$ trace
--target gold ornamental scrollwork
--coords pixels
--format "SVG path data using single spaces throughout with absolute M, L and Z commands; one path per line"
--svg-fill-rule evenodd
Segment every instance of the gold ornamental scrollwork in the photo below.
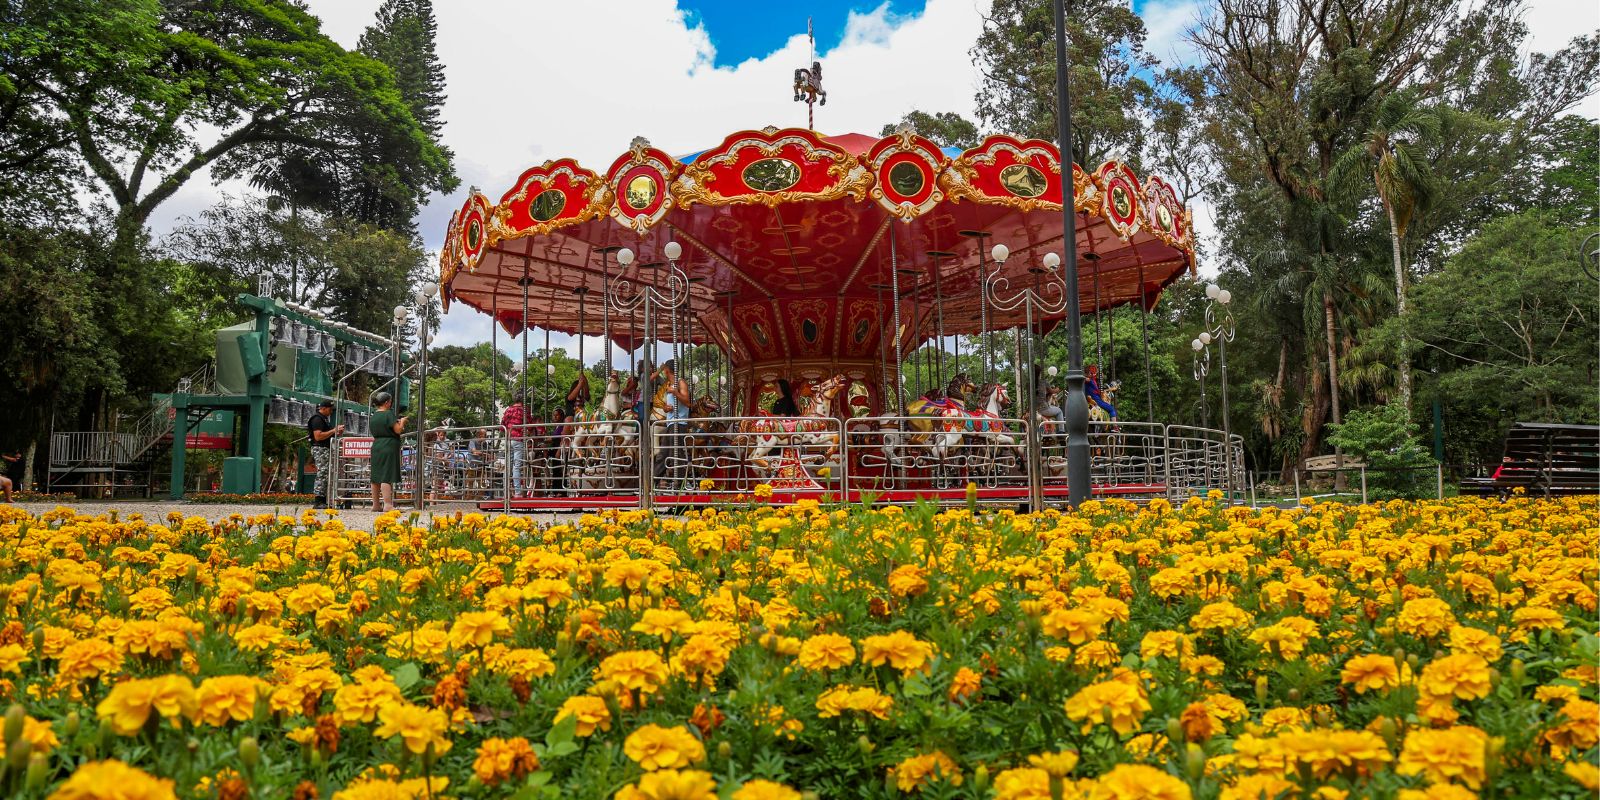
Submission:
M 530 180 L 519 186 L 517 192 L 492 210 L 489 225 L 492 242 L 497 242 L 544 235 L 561 228 L 582 223 L 603 216 L 611 204 L 611 191 L 599 176 L 587 170 L 578 171 L 564 166 L 550 172 L 539 181 Z M 512 227 L 509 222 L 513 206 L 527 197 L 530 186 L 537 182 L 546 190 L 551 189 L 556 177 L 565 175 L 578 187 L 580 194 L 589 196 L 589 201 L 574 215 L 536 223 L 520 230 Z M 542 167 L 548 169 L 555 163 L 547 160 Z
M 709 158 L 698 159 L 685 167 L 672 189 L 672 201 L 680 211 L 696 204 L 716 207 L 740 204 L 757 204 L 769 207 L 795 201 L 827 201 L 849 197 L 859 201 L 865 199 L 874 181 L 873 176 L 856 158 L 843 151 L 813 147 L 812 142 L 801 136 L 789 135 L 769 142 L 761 139 L 747 139 L 736 141 L 723 152 Z M 833 185 L 821 191 L 790 190 L 726 195 L 717 192 L 713 185 L 717 178 L 711 167 L 737 164 L 746 150 L 753 149 L 764 159 L 782 157 L 781 151 L 789 145 L 798 145 L 805 150 L 805 165 L 813 165 L 824 160 L 828 161 L 827 174 L 836 180 Z

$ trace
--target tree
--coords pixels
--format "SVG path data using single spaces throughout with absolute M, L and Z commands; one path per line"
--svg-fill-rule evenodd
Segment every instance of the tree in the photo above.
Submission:
M 1531 211 L 1491 222 L 1438 272 L 1419 281 L 1414 290 L 1412 308 L 1405 318 L 1392 322 L 1441 358 L 1440 391 L 1464 404 L 1506 411 L 1495 423 L 1501 430 L 1515 420 L 1582 423 L 1596 421 L 1594 386 L 1600 375 L 1594 344 L 1600 337 L 1600 306 L 1593 281 L 1579 269 L 1572 259 L 1584 231 L 1568 229 L 1547 211 Z
M 1386 405 L 1376 409 L 1353 412 L 1344 423 L 1332 426 L 1329 440 L 1366 465 L 1371 499 L 1416 498 L 1424 496 L 1434 464 L 1426 449 L 1418 440 L 1416 427 L 1405 409 L 1397 405 Z
M 148 0 L 63 0 L 21 4 L 6 58 L 0 62 L 0 80 L 10 88 L 9 104 L 33 107 L 35 116 L 53 124 L 36 147 L 70 148 L 114 206 L 114 254 L 103 270 L 120 270 L 134 254 L 150 213 L 208 166 L 216 178 L 283 174 L 281 164 L 329 165 L 319 173 L 318 196 L 333 204 L 357 177 L 381 189 L 409 221 L 423 196 L 456 185 L 447 154 L 421 127 L 402 98 L 388 69 L 368 56 L 346 52 L 320 31 L 318 21 L 292 0 L 212 0 L 203 3 Z M 338 156 L 362 146 L 384 153 L 385 162 L 359 166 L 362 175 L 338 174 Z
M 1078 163 L 1091 167 L 1114 153 L 1136 156 L 1143 150 L 1144 127 L 1141 119 L 1152 88 L 1145 76 L 1157 63 L 1144 49 L 1146 33 L 1143 21 L 1126 3 L 1115 0 L 1075 0 L 1066 14 L 1074 142 L 1060 145 Z M 1052 0 L 993 0 L 971 57 L 981 73 L 976 109 L 979 121 L 989 128 L 1026 138 L 1055 141 L 1057 100 L 1053 10 Z
M 197 281 L 209 280 L 223 284 L 220 293 L 230 307 L 238 292 L 258 290 L 261 276 L 272 276 L 275 296 L 329 311 L 337 321 L 386 335 L 393 306 L 408 302 L 409 289 L 431 276 L 429 261 L 417 237 L 336 216 L 308 211 L 291 216 L 272 213 L 267 198 L 229 198 L 184 221 L 162 241 L 163 252 L 188 265 L 187 275 Z
M 385 0 L 377 12 L 374 24 L 368 27 L 358 41 L 358 51 L 381 62 L 391 69 L 400 92 L 419 124 L 436 140 L 441 133 L 443 125 L 440 116 L 445 100 L 445 82 L 436 51 L 437 26 L 434 18 L 431 0 Z
M 1379 102 L 1369 129 L 1338 158 L 1330 174 L 1330 181 L 1335 185 L 1352 183 L 1356 175 L 1368 173 L 1387 217 L 1392 249 L 1396 314 L 1405 315 L 1407 274 L 1403 254 L 1403 241 L 1412 218 L 1417 211 L 1430 206 L 1437 193 L 1435 178 L 1425 157 L 1425 144 L 1440 133 L 1442 123 L 1438 110 L 1423 105 L 1415 91 L 1400 91 L 1385 97 Z M 1411 397 L 1410 352 L 1402 335 L 1398 355 L 1398 403 L 1409 412 Z
M 941 112 L 934 114 L 913 110 L 904 115 L 898 123 L 891 123 L 884 126 L 880 135 L 892 136 L 900 125 L 909 125 L 917 133 L 928 138 L 941 146 L 954 147 L 964 150 L 975 147 L 982 141 L 977 125 L 954 112 Z

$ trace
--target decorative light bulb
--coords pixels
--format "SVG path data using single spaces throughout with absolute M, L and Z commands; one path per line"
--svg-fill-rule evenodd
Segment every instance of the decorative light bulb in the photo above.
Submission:
M 1231 292 L 1225 289 L 1219 291 L 1217 301 L 1221 304 L 1226 305 L 1231 302 Z
M 440 289 L 439 284 L 431 281 L 427 281 L 422 284 L 420 288 L 425 297 L 430 299 L 437 295 Z
M 1052 365 L 1047 368 L 1046 372 L 1049 377 L 1056 377 L 1059 373 L 1058 367 Z
M 546 364 L 546 371 L 547 375 L 553 376 L 556 371 L 555 365 L 551 364 Z
M 1212 335 L 1208 332 L 1203 331 L 1199 334 L 1198 339 L 1203 345 L 1209 345 L 1212 341 Z
M 634 252 L 628 248 L 623 248 L 616 253 L 617 262 L 622 266 L 627 268 L 634 260 L 635 256 Z
M 682 255 L 682 247 L 677 241 L 670 241 L 664 246 L 663 251 L 667 259 L 675 261 Z
M 1053 270 L 1060 266 L 1061 260 L 1060 255 L 1052 251 L 1045 254 L 1042 260 L 1044 265 L 1048 269 Z
M 393 310 L 393 315 L 396 320 L 403 322 L 408 318 L 409 312 L 408 308 L 403 305 L 397 305 Z
M 1221 290 L 1219 286 L 1215 283 L 1211 283 L 1206 286 L 1205 291 L 1206 296 L 1210 299 L 1215 300 L 1217 299 Z
M 1010 250 L 1005 244 L 995 244 L 991 250 L 991 255 L 994 261 L 1003 264 L 1009 258 Z
M 1207 345 L 1198 338 L 1191 341 L 1191 346 L 1193 350 L 1197 352 L 1203 349 Z

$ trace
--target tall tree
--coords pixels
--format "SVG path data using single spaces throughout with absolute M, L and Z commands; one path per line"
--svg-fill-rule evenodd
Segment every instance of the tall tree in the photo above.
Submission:
M 1145 76 L 1157 63 L 1144 49 L 1146 34 L 1144 23 L 1125 0 L 1073 0 L 1067 15 L 1067 29 L 1074 142 L 1063 146 L 1078 164 L 1095 165 L 1110 155 L 1138 156 L 1143 147 L 1144 126 L 1141 119 L 1152 88 Z M 1052 0 L 993 0 L 971 55 L 981 74 L 976 108 L 979 121 L 991 129 L 1015 135 L 1054 141 L 1056 134 L 1056 67 Z
M 357 50 L 383 63 L 392 71 L 399 91 L 416 119 L 431 136 L 437 139 L 442 131 L 441 114 L 446 96 L 443 72 L 436 51 L 437 26 L 434 18 L 431 0 L 385 0 L 378 10 L 374 24 L 368 27 L 358 41 Z
M 1330 174 L 1331 183 L 1347 190 L 1360 178 L 1369 178 L 1386 215 L 1391 242 L 1396 315 L 1405 315 L 1407 274 L 1403 252 L 1403 241 L 1412 218 L 1417 211 L 1431 205 L 1437 193 L 1436 181 L 1426 157 L 1426 148 L 1440 132 L 1442 125 L 1439 111 L 1423 104 L 1416 92 L 1407 90 L 1385 96 L 1379 103 L 1368 130 L 1338 158 Z M 1402 335 L 1396 359 L 1398 367 L 1398 398 L 1400 405 L 1409 412 L 1411 397 L 1411 355 Z
M 899 122 L 884 125 L 880 135 L 887 136 L 894 134 L 900 125 L 909 125 L 920 135 L 924 136 L 942 146 L 969 149 L 977 146 L 981 139 L 977 125 L 954 112 L 939 112 L 934 114 L 913 110 L 904 115 Z
M 151 213 L 207 167 L 217 179 L 260 174 L 266 165 L 289 157 L 310 163 L 353 151 L 358 145 L 377 146 L 388 158 L 363 173 L 410 217 L 427 193 L 455 186 L 448 155 L 417 122 L 386 67 L 365 55 L 346 52 L 320 31 L 318 20 L 292 0 L 62 0 L 22 3 L 13 29 L 17 44 L 0 63 L 0 78 L 15 94 L 12 103 L 30 105 L 56 126 L 55 133 L 38 143 L 70 148 L 114 206 L 115 253 L 111 269 L 134 253 Z

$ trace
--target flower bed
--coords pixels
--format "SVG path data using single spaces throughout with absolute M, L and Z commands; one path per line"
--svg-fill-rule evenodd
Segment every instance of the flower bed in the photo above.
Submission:
M 2 728 L 9 766 L 0 776 L 0 796 L 63 798 L 611 798 L 669 800 L 792 798 L 1321 798 L 1593 797 L 1597 786 L 1597 501 L 1590 497 L 1556 502 L 1477 500 L 1253 511 L 1196 499 L 1179 508 L 1091 502 L 1078 514 L 972 516 L 968 511 L 763 508 L 658 521 L 631 511 L 545 528 L 519 518 L 439 517 L 423 527 L 390 513 L 369 532 L 346 529 L 335 516 L 123 519 L 0 509 L 1 678 L 12 705 Z
M 284 493 L 254 493 L 248 494 L 198 493 L 187 494 L 186 500 L 193 504 L 248 505 L 308 506 L 316 499 L 312 494 Z

